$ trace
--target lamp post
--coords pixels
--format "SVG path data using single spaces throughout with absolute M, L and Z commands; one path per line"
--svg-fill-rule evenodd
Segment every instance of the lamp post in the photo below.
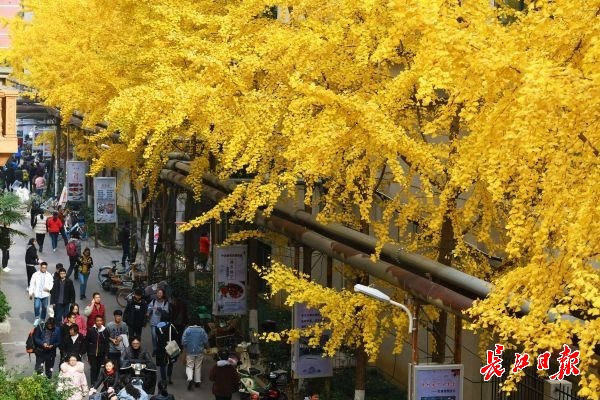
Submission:
M 418 362 L 418 353 L 417 349 L 418 339 L 417 323 L 416 318 L 418 311 L 418 303 L 416 307 L 417 313 L 413 314 L 405 305 L 392 300 L 388 295 L 375 288 L 360 284 L 356 284 L 354 287 L 355 292 L 364 294 L 368 296 L 400 308 L 407 313 L 409 320 L 408 332 L 411 334 L 412 357 L 412 361 L 415 366 Z
M 403 304 L 393 301 L 389 296 L 377 289 L 365 285 L 359 284 L 354 285 L 354 291 L 360 293 L 364 294 L 368 296 L 376 299 L 390 304 L 400 308 L 408 314 L 409 320 L 409 325 L 408 330 L 409 334 L 413 333 L 415 327 L 413 321 L 413 315 L 411 311 Z

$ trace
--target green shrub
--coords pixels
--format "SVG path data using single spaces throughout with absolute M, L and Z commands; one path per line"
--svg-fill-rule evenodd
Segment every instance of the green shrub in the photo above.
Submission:
M 6 298 L 5 294 L 1 291 L 0 292 L 0 322 L 4 322 L 5 321 L 7 316 L 9 315 L 11 308 Z
M 72 390 L 66 391 L 58 391 L 58 378 L 49 379 L 42 375 L 34 374 L 30 376 L 25 376 L 0 370 L 0 400 L 67 400 L 72 393 Z

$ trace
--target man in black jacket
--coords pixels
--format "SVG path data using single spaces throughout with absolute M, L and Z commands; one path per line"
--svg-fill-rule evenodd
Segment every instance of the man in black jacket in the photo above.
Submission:
M 90 365 L 90 380 L 95 381 L 102 365 L 107 358 L 108 353 L 109 337 L 108 333 L 104 325 L 104 321 L 103 317 L 98 315 L 95 319 L 95 324 L 90 328 L 88 328 L 86 337 L 88 361 Z
M 29 290 L 29 286 L 32 275 L 36 272 L 36 267 L 38 264 L 38 257 L 36 245 L 36 240 L 32 237 L 28 242 L 25 256 L 25 260 L 27 276 L 27 291 Z
M 123 315 L 123 321 L 128 325 L 130 337 L 134 337 L 142 338 L 142 330 L 146 323 L 146 313 L 148 305 L 143 297 L 143 293 L 141 289 L 136 289 L 133 296 L 128 302 Z
M 54 308 L 54 313 L 56 321 L 63 321 L 69 311 L 70 304 L 75 302 L 75 291 L 73 283 L 70 279 L 66 277 L 66 270 L 62 267 L 57 269 L 58 279 L 55 279 L 54 284 L 50 292 L 50 302 Z

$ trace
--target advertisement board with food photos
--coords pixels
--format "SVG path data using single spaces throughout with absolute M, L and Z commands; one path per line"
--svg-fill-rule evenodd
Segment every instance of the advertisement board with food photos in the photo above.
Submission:
M 247 314 L 246 294 L 247 288 L 247 273 L 248 269 L 247 260 L 247 245 L 232 245 L 230 246 L 222 246 L 216 248 L 214 255 L 216 266 L 214 270 L 214 286 L 215 290 L 214 294 L 213 311 L 213 315 L 226 315 Z
M 66 172 L 66 191 L 67 201 L 72 202 L 81 202 L 85 201 L 85 181 L 87 169 L 87 161 L 67 161 Z
M 94 223 L 117 223 L 116 185 L 116 177 L 94 177 Z

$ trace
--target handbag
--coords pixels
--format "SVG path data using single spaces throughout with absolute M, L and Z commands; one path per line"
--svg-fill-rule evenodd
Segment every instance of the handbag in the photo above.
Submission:
M 54 305 L 49 305 L 47 308 L 47 314 L 49 318 L 54 318 L 55 314 Z
M 166 353 L 168 354 L 170 358 L 175 358 L 179 356 L 181 352 L 181 350 L 179 346 L 175 340 L 171 340 L 171 326 L 169 326 L 169 340 L 166 345 L 165 348 Z

